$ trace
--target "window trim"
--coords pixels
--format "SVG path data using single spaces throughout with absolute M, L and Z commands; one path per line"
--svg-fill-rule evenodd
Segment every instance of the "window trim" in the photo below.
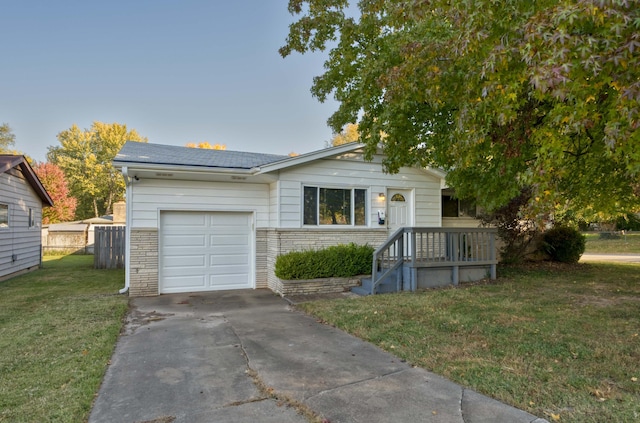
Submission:
M 6 223 L 0 223 L 0 230 L 10 228 L 11 223 L 10 218 L 10 205 L 7 203 L 0 203 L 0 207 L 2 207 L 2 206 L 6 207 Z
M 368 204 L 370 196 L 369 187 L 351 186 L 322 185 L 306 184 L 302 184 L 302 188 L 301 221 L 302 227 L 317 228 L 369 228 L 369 212 L 371 205 Z M 350 224 L 324 224 L 320 223 L 320 189 L 339 190 L 350 191 Z M 311 224 L 305 223 L 305 195 L 306 189 L 315 189 L 315 224 Z M 356 190 L 364 191 L 364 223 L 360 224 L 356 224 Z
M 457 198 L 452 194 L 441 194 L 441 218 L 446 219 L 477 219 L 477 207 L 472 200 L 461 200 Z M 456 206 L 456 216 L 445 216 L 445 198 L 449 199 L 446 201 L 455 202 Z M 471 204 L 473 205 L 474 212 L 472 216 L 472 214 L 465 213 L 461 213 L 462 210 L 468 209 L 462 206 L 465 202 L 467 206 Z
M 28 212 L 28 226 L 29 228 L 33 228 L 36 227 L 35 220 L 35 212 L 33 208 L 31 207 L 29 207 Z

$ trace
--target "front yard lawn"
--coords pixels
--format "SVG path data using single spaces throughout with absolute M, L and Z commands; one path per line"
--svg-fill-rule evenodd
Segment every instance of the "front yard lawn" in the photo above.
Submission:
M 599 233 L 586 233 L 586 253 L 603 254 L 640 254 L 640 233 L 634 233 L 636 232 L 618 236 L 620 237 L 616 239 L 605 239 L 601 237 Z
M 626 264 L 589 264 L 567 265 L 541 264 L 527 267 L 499 267 L 499 280 L 485 284 L 471 284 L 460 289 L 444 289 L 304 303 L 301 308 L 327 322 L 375 344 L 414 365 L 425 368 L 475 390 L 554 422 L 640 422 L 640 266 Z
M 110 358 L 127 308 L 127 297 L 116 293 L 124 285 L 124 272 L 120 270 L 96 270 L 92 268 L 93 256 L 67 256 L 63 257 L 45 257 L 44 268 L 0 283 L 0 422 L 80 422 L 86 420 Z

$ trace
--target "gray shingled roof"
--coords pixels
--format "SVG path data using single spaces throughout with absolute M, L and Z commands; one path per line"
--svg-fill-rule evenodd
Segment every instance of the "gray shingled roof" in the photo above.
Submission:
M 197 166 L 219 168 L 242 169 L 249 169 L 287 159 L 288 156 L 258 153 L 243 152 L 224 150 L 215 150 L 136 142 L 127 141 L 113 161 L 120 163 L 136 163 L 172 165 Z

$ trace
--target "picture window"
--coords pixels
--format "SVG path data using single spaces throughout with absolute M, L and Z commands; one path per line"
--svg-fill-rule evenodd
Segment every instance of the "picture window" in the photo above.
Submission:
M 351 189 L 308 187 L 304 187 L 303 210 L 303 223 L 306 225 L 334 225 L 357 226 L 366 226 L 366 217 L 367 213 L 366 200 L 366 189 Z

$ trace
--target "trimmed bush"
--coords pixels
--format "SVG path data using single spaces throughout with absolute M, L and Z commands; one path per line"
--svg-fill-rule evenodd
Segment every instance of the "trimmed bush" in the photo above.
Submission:
M 585 250 L 586 238 L 576 229 L 568 227 L 555 227 L 543 234 L 543 240 L 542 247 L 546 253 L 548 253 L 553 261 L 568 263 L 577 263 Z
M 347 245 L 338 245 L 319 250 L 294 251 L 277 257 L 275 267 L 275 275 L 279 278 L 285 280 L 294 280 L 336 277 L 349 277 L 364 274 L 369 274 L 371 270 L 372 256 L 374 249 L 367 245 L 358 245 L 351 243 Z

